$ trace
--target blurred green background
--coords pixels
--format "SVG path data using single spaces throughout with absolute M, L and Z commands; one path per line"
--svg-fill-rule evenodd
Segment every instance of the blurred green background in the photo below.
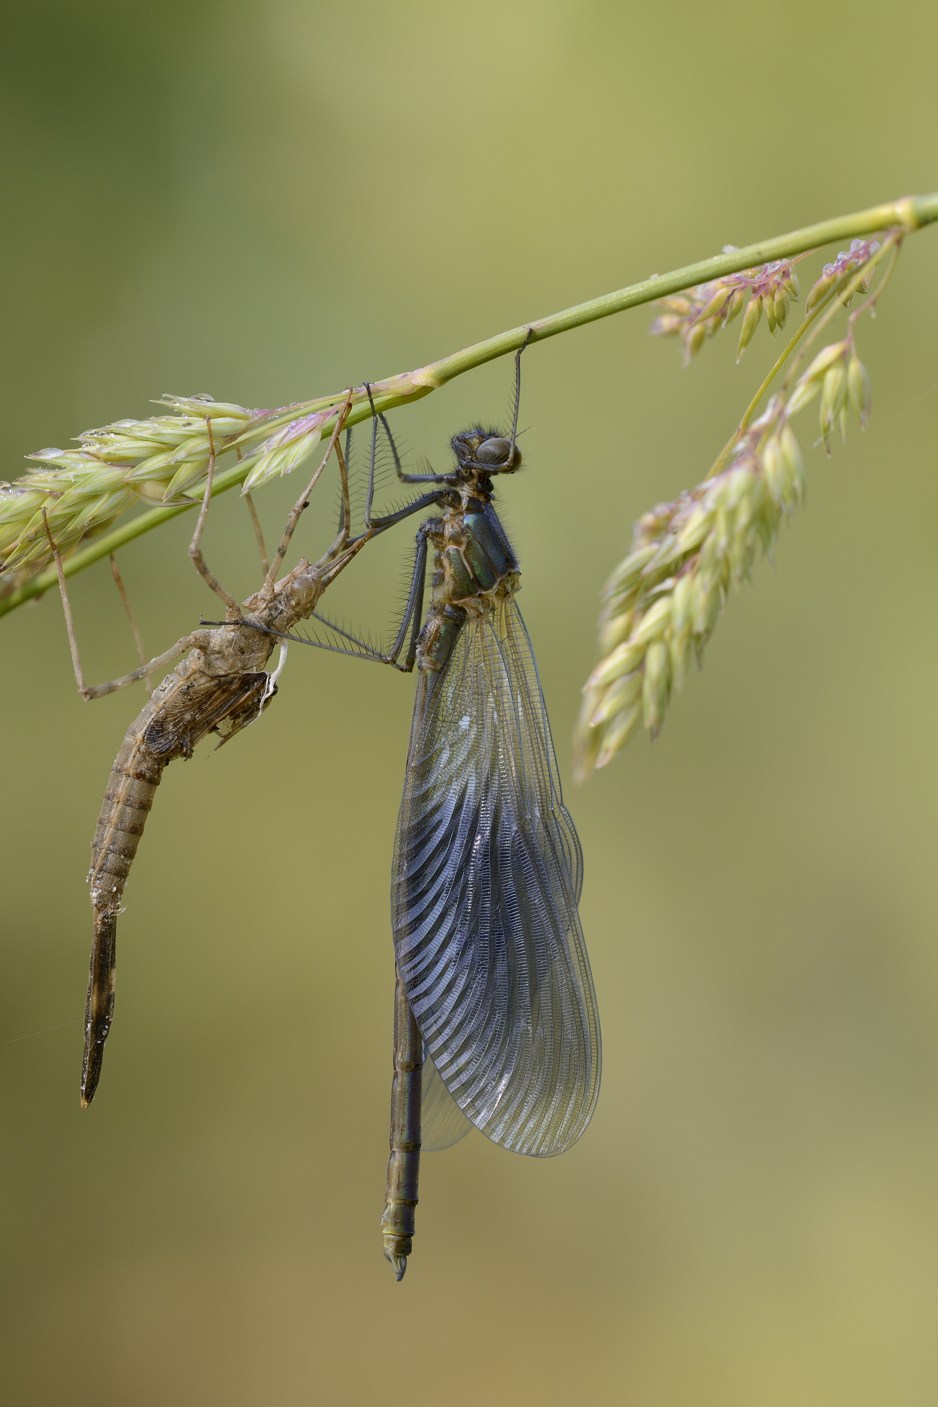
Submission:
M 418 1386 L 428 1403 L 632 1403 L 647 1407 L 934 1403 L 938 1389 L 938 964 L 935 875 L 936 233 L 910 239 L 876 322 L 860 332 L 876 400 L 869 433 L 809 459 L 809 505 L 728 612 L 654 748 L 640 740 L 604 775 L 568 795 L 587 857 L 582 912 L 604 1024 L 604 1088 L 594 1123 L 574 1151 L 545 1164 L 510 1156 L 478 1137 L 426 1160 L 415 1255 L 400 1287 L 380 1257 L 392 984 L 387 883 L 414 681 L 338 657 L 293 651 L 275 708 L 232 747 L 168 771 L 125 898 L 117 1018 L 96 1106 L 82 1116 L 77 1094 L 90 916 L 83 874 L 107 768 L 143 691 L 82 705 L 74 689 L 60 609 L 53 595 L 3 621 L 2 1340 L 3 1399 L 13 1404 L 400 1403 Z M 838 7 L 635 6 L 567 0 L 457 6 L 296 3 L 19 3 L 6 7 L 2 64 L 4 477 L 20 474 L 23 454 L 122 416 L 142 416 L 163 390 L 271 406 L 410 368 L 522 321 L 737 244 L 937 184 L 934 67 L 938 14 L 911 5 Z M 555 339 L 527 354 L 523 408 L 525 469 L 500 498 L 524 569 L 523 609 L 537 650 L 565 781 L 580 686 L 592 662 L 596 597 L 639 512 L 700 479 L 772 359 L 764 328 L 739 369 L 728 337 L 684 373 L 675 344 L 650 341 L 645 310 Z M 186 561 L 189 518 L 128 549 L 123 571 L 149 650 L 163 649 L 215 606 Z M 454 428 L 505 413 L 512 377 L 506 360 L 394 416 L 408 450 L 440 461 Z M 75 581 L 74 603 L 88 675 L 106 679 L 133 666 L 132 644 L 105 564 Z M 335 609 L 379 635 L 391 628 L 401 595 L 409 528 L 360 561 Z M 259 581 L 246 514 L 232 494 L 213 506 L 206 554 L 239 596 Z M 288 482 L 259 497 L 270 536 L 297 488 Z M 304 524 L 304 549 L 324 536 L 331 489 Z

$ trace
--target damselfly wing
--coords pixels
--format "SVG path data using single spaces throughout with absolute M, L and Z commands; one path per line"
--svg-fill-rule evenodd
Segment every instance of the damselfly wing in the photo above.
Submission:
M 505 540 L 490 503 L 477 512 L 457 511 L 460 522 L 445 525 L 437 549 L 443 572 L 417 654 L 421 668 L 395 852 L 391 909 L 397 967 L 426 1049 L 448 1093 L 468 1120 L 501 1146 L 542 1157 L 563 1152 L 588 1124 L 598 1094 L 600 1051 L 595 996 L 577 907 L 582 884 L 582 859 L 577 836 L 563 801 L 547 716 L 526 629 L 504 575 L 491 587 L 474 556 L 489 540 L 500 546 Z M 453 600 L 445 554 L 454 550 L 480 574 L 478 595 Z M 459 549 L 442 545 L 456 525 L 466 529 Z M 442 614 L 454 608 L 466 612 L 461 620 Z

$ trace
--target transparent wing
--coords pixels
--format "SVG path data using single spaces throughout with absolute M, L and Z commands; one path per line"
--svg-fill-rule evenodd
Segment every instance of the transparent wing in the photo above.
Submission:
M 600 1037 L 594 990 L 577 909 L 582 880 L 582 856 L 572 821 L 564 807 L 545 707 L 525 626 L 511 597 L 463 626 L 443 671 L 421 674 L 410 744 L 405 788 L 398 825 L 392 885 L 393 923 L 398 967 L 427 1050 L 449 1094 L 470 1121 L 496 1143 L 522 1153 L 545 1156 L 561 1153 L 579 1137 L 591 1117 L 600 1084 Z
M 430 1058 L 425 1057 L 422 1075 L 422 1125 L 421 1146 L 423 1152 L 439 1151 L 455 1144 L 469 1132 L 472 1126 L 448 1092 Z

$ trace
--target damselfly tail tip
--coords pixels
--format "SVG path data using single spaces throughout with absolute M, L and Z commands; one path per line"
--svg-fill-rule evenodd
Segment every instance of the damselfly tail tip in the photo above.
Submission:
M 407 1267 L 407 1258 L 402 1256 L 397 1256 L 392 1259 L 392 1266 L 394 1270 L 396 1282 L 400 1282 L 404 1277 Z
M 406 1255 L 394 1248 L 394 1244 L 388 1245 L 385 1240 L 384 1251 L 384 1258 L 394 1273 L 394 1280 L 403 1280 L 406 1269 Z M 387 1209 L 385 1209 L 384 1217 L 380 1217 L 383 1224 L 387 1216 Z

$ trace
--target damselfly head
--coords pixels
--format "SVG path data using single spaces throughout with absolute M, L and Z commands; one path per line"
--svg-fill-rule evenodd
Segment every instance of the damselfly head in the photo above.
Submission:
M 459 474 L 467 477 L 480 472 L 486 474 L 514 472 L 520 467 L 522 457 L 518 445 L 496 431 L 477 427 L 460 433 L 451 438 L 451 446 L 456 457 Z

